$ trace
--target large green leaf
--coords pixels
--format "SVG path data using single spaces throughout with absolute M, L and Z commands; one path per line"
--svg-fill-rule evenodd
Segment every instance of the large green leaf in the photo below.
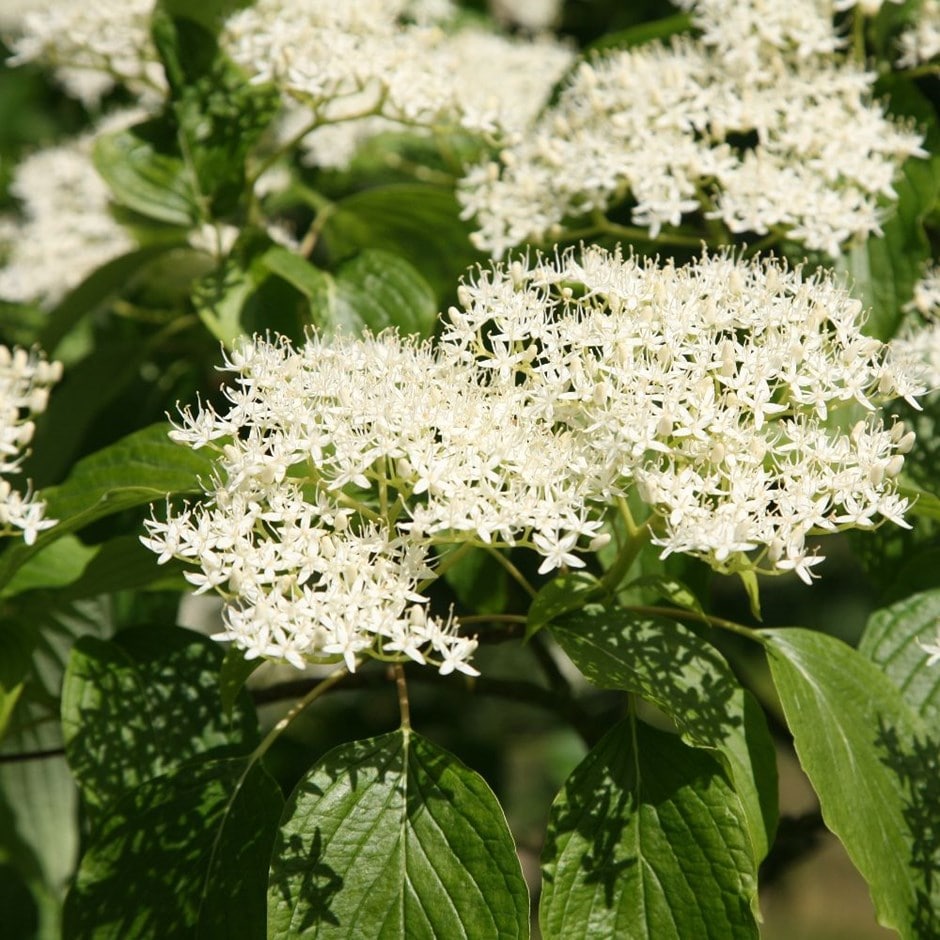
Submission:
M 682 625 L 657 616 L 633 614 L 628 610 L 593 605 L 553 623 L 551 630 L 560 645 L 589 680 L 601 687 L 630 691 L 655 704 L 674 720 L 687 744 L 715 750 L 730 775 L 745 812 L 756 861 L 763 859 L 774 836 L 777 817 L 776 758 L 763 713 L 751 695 L 740 686 L 723 657 L 713 646 Z
M 46 517 L 58 520 L 57 526 L 40 533 L 33 546 L 21 544 L 8 549 L 0 556 L 0 586 L 5 585 L 17 570 L 32 556 L 61 536 L 79 529 L 91 522 L 116 512 L 163 498 L 169 494 L 198 492 L 200 478 L 208 478 L 212 467 L 211 455 L 173 443 L 167 436 L 168 424 L 155 424 L 130 435 L 79 462 L 63 485 L 45 489 L 41 494 L 47 504 Z
M 186 760 L 217 748 L 251 749 L 257 742 L 257 719 L 245 692 L 229 715 L 224 712 L 218 678 L 224 655 L 220 647 L 201 634 L 175 627 L 141 627 L 119 633 L 112 642 L 89 637 L 79 640 L 72 651 L 62 690 L 62 723 L 67 759 L 83 796 L 89 805 L 101 809 L 147 780 L 179 767 Z
M 269 937 L 273 940 L 291 940 L 299 936 L 371 940 L 476 939 L 528 937 L 528 895 L 501 807 L 482 779 L 452 756 L 406 728 L 377 738 L 348 744 L 329 752 L 301 781 L 286 806 L 272 862 L 269 890 Z
M 200 220 L 199 196 L 193 189 L 191 176 L 176 150 L 174 137 L 162 121 L 154 120 L 130 129 L 100 136 L 95 142 L 94 155 L 95 167 L 108 184 L 116 202 L 144 216 L 176 226 L 190 227 Z
M 323 230 L 323 237 L 332 257 L 338 259 L 346 258 L 366 248 L 373 248 L 391 252 L 411 263 L 432 286 L 438 304 L 454 292 L 459 275 L 469 266 L 483 257 L 469 242 L 469 226 L 460 219 L 458 202 L 450 191 L 424 184 L 393 184 L 358 192 L 337 202 Z
M 336 306 L 332 316 L 336 324 L 359 332 L 364 326 L 375 333 L 394 326 L 403 334 L 417 334 L 425 338 L 433 332 L 437 314 L 436 298 L 431 288 L 415 267 L 403 258 L 387 251 L 367 250 L 340 266 L 336 274 Z
M 817 792 L 826 825 L 842 840 L 851 859 L 868 882 L 880 922 L 912 940 L 940 935 L 940 880 L 936 877 L 940 860 L 940 779 L 928 768 L 935 767 L 939 739 L 935 729 L 930 738 L 891 680 L 875 665 L 843 642 L 824 634 L 796 628 L 765 631 L 771 670 L 800 761 Z
M 97 548 L 86 546 L 74 536 L 66 535 L 53 542 L 31 558 L 22 566 L 0 592 L 0 598 L 9 597 L 21 592 L 41 588 L 59 587 L 70 584 L 79 579 L 86 567 L 97 553 Z
M 543 890 L 539 917 L 544 940 L 594 940 L 601 937 L 628 940 L 666 940 L 756 938 L 758 933 L 750 902 L 756 891 L 756 868 L 741 807 L 718 762 L 708 754 L 688 748 L 676 736 L 653 729 L 631 718 L 614 727 L 575 769 L 553 805 L 543 857 Z
M 80 865 L 78 876 L 66 900 L 64 935 L 66 940 L 110 938 L 117 940 L 168 938 L 175 940 L 228 938 L 265 940 L 265 888 L 269 855 L 283 801 L 278 787 L 258 763 L 234 760 L 194 762 L 144 784 L 113 805 Z
M 58 592 L 58 596 L 70 600 L 77 600 L 97 595 L 144 588 L 175 589 L 179 591 L 192 589 L 183 578 L 184 564 L 174 559 L 162 565 L 156 565 L 154 553 L 141 543 L 138 534 L 118 536 L 95 547 L 95 552 L 80 576 Z
M 931 728 L 940 728 L 940 668 L 926 665 L 929 657 L 919 643 L 935 642 L 940 622 L 940 590 L 933 590 L 914 595 L 875 612 L 869 620 L 859 646 L 859 651 L 882 669 L 900 690 L 905 701 Z
M 222 263 L 199 279 L 194 286 L 192 296 L 193 304 L 200 318 L 216 339 L 228 346 L 232 346 L 237 338 L 246 333 L 241 319 L 247 301 L 257 289 L 260 283 L 258 277 L 251 267 L 243 264 L 239 257 L 233 254 L 226 258 Z

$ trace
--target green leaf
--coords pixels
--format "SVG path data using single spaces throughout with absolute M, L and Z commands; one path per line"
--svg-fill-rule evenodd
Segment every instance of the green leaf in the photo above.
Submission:
M 868 621 L 859 646 L 859 652 L 880 667 L 899 689 L 904 700 L 931 728 L 940 727 L 940 668 L 927 665 L 928 655 L 917 642 L 935 642 L 940 626 L 940 590 L 932 590 L 906 598 L 874 613 Z
M 269 889 L 269 937 L 273 940 L 292 940 L 298 936 L 374 940 L 528 937 L 528 896 L 511 837 L 500 806 L 482 779 L 450 755 L 406 728 L 374 739 L 347 744 L 328 753 L 302 780 L 286 805 L 272 861 Z
M 367 250 L 340 266 L 336 275 L 336 322 L 359 333 L 364 326 L 375 333 L 394 326 L 403 334 L 417 334 L 422 337 L 429 337 L 433 332 L 437 315 L 437 306 L 434 292 L 415 267 L 403 258 L 386 251 Z
M 0 858 L 6 858 L 27 882 L 34 898 L 40 922 L 37 936 L 43 940 L 59 940 L 61 905 L 67 883 L 73 874 L 79 845 L 78 793 L 64 757 L 61 727 L 58 718 L 58 696 L 66 659 L 76 637 L 91 633 L 103 635 L 112 630 L 108 601 L 100 599 L 51 609 L 34 603 L 29 595 L 17 600 L 16 618 L 0 624 L 0 674 L 7 675 L 9 669 L 26 677 L 22 693 L 12 716 L 9 731 L 0 749 L 4 755 L 16 755 L 21 759 L 0 763 Z M 15 807 L 16 813 L 9 826 L 3 826 L 3 806 Z M 14 665 L 6 658 L 10 652 L 20 665 Z
M 332 289 L 331 278 L 326 272 L 318 268 L 297 253 L 279 245 L 273 245 L 258 260 L 258 264 L 269 272 L 285 280 L 304 295 L 315 309 L 329 304 L 329 295 Z
M 469 240 L 469 225 L 460 219 L 460 208 L 452 192 L 425 184 L 396 184 L 377 187 L 350 195 L 336 203 L 323 229 L 323 238 L 333 259 L 346 258 L 368 248 L 384 250 L 403 258 L 417 269 L 434 291 L 437 305 L 453 294 L 459 276 L 472 264 L 484 257 L 473 248 Z
M 491 614 L 506 612 L 509 598 L 509 579 L 506 570 L 489 552 L 482 550 L 474 550 L 446 569 L 444 579 L 462 604 L 476 614 Z
M 236 704 L 242 696 L 247 679 L 263 664 L 264 660 L 260 658 L 249 660 L 245 658 L 244 652 L 233 645 L 226 650 L 219 672 L 219 691 L 221 704 L 224 715 L 230 719 Z
M 60 910 L 67 883 L 73 872 L 78 852 L 78 801 L 76 789 L 63 756 L 55 751 L 62 746 L 59 728 L 33 700 L 25 699 L 18 703 L 14 718 L 17 725 L 4 739 L 3 754 L 36 755 L 30 758 L 0 764 L 0 803 L 16 809 L 8 827 L 0 826 L 0 857 L 6 857 L 27 881 L 37 907 L 41 937 L 60 937 Z
M 174 240 L 138 249 L 117 257 L 97 268 L 69 293 L 59 303 L 49 314 L 39 338 L 39 343 L 51 356 L 62 339 L 82 318 L 98 309 L 113 296 L 123 289 L 152 262 L 180 247 L 180 243 Z
M 191 178 L 182 160 L 176 153 L 175 140 L 162 121 L 154 120 L 130 129 L 100 136 L 94 144 L 94 165 L 108 184 L 116 202 L 144 216 L 177 226 L 190 227 L 198 223 L 200 216 L 198 197 L 192 186 Z
M 576 768 L 553 804 L 543 858 L 543 888 L 539 918 L 544 940 L 594 940 L 601 937 L 622 940 L 665 940 L 757 938 L 758 932 L 750 904 L 756 890 L 756 869 L 741 808 L 717 761 L 682 744 L 676 736 L 653 729 L 631 718 L 614 727 Z
M 65 599 L 74 600 L 121 591 L 170 586 L 180 590 L 192 588 L 181 577 L 186 565 L 173 559 L 160 566 L 153 552 L 144 546 L 137 535 L 117 536 L 96 547 L 96 552 L 78 579 L 68 585 L 59 595 Z
M 14 576 L 0 591 L 0 597 L 9 597 L 25 591 L 41 588 L 59 587 L 73 583 L 80 577 L 89 563 L 97 555 L 98 548 L 86 546 L 74 536 L 67 535 L 52 543 L 31 558 L 18 570 Z
M 574 572 L 556 576 L 539 590 L 533 599 L 528 612 L 525 635 L 527 639 L 551 622 L 565 615 L 582 609 L 591 601 L 596 599 L 603 590 L 601 582 L 588 572 Z
M 49 543 L 94 521 L 116 512 L 163 498 L 169 494 L 199 492 L 199 479 L 210 476 L 212 465 L 212 456 L 174 443 L 167 437 L 168 424 L 161 423 L 131 434 L 114 444 L 80 461 L 62 485 L 45 489 L 41 495 L 47 504 L 46 517 L 59 520 L 57 525 L 39 534 L 33 546 L 19 544 L 0 554 L 0 586 L 5 585 L 20 567 Z
M 773 839 L 777 817 L 776 759 L 764 716 L 750 694 L 740 686 L 720 652 L 683 625 L 657 616 L 632 614 L 629 610 L 592 606 L 554 623 L 551 633 L 588 680 L 603 688 L 621 689 L 641 696 L 663 710 L 676 724 L 688 745 L 713 749 L 728 772 L 744 808 L 756 861 L 763 859 Z
M 16 683 L 18 684 L 8 686 L 4 685 L 0 685 L 0 741 L 4 738 L 14 709 L 23 691 L 23 683 Z
M 639 577 L 626 584 L 621 590 L 627 591 L 639 588 L 651 591 L 657 598 L 661 598 L 678 607 L 701 614 L 703 610 L 700 603 L 692 590 L 682 582 L 665 574 L 652 574 Z
M 236 256 L 229 256 L 217 268 L 200 278 L 194 286 L 192 296 L 193 304 L 200 318 L 216 339 L 229 347 L 245 332 L 241 319 L 247 301 L 259 286 L 259 279 L 251 268 L 244 266 Z
M 936 876 L 940 851 L 936 822 L 940 817 L 940 783 L 936 774 L 924 772 L 935 763 L 939 739 L 928 740 L 920 721 L 882 670 L 847 645 L 825 634 L 793 628 L 762 631 L 767 638 L 770 667 L 800 762 L 818 795 L 825 824 L 841 839 L 852 861 L 868 882 L 881 925 L 894 928 L 902 937 L 917 938 L 940 935 L 940 884 Z
M 423 337 L 431 336 L 436 322 L 437 310 L 435 296 L 429 285 L 412 265 L 398 256 L 385 251 L 367 250 L 340 266 L 335 275 L 321 270 L 283 247 L 275 246 L 267 251 L 259 261 L 264 268 L 287 281 L 309 300 L 313 320 L 322 334 L 328 335 L 339 332 L 356 335 L 367 329 L 375 333 L 394 326 L 403 334 L 417 334 Z
M 236 937 L 240 940 L 265 940 L 265 886 L 268 860 L 282 804 L 279 788 L 258 763 L 236 760 L 195 762 L 141 785 L 112 807 L 79 867 L 77 878 L 66 900 L 64 937 L 124 940 L 139 938 L 172 938 L 178 940 Z
M 629 28 L 607 34 L 587 46 L 585 52 L 603 53 L 615 50 L 630 48 L 657 40 L 665 39 L 678 33 L 688 31 L 693 25 L 691 14 L 680 13 L 647 22 L 640 23 Z
M 243 692 L 230 717 L 224 713 L 219 692 L 218 676 L 224 655 L 221 648 L 203 635 L 176 627 L 141 627 L 119 633 L 112 642 L 85 636 L 73 648 L 62 689 L 62 723 L 67 759 L 84 798 L 90 806 L 101 809 L 144 782 L 176 768 L 191 758 L 224 746 L 247 751 L 257 743 L 257 720 L 247 694 Z

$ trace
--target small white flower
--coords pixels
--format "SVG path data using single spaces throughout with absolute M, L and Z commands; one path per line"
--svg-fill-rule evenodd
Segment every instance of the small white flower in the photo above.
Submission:
M 929 667 L 940 663 L 940 629 L 938 629 L 937 635 L 934 641 L 925 643 L 919 640 L 917 641 L 920 648 L 929 655 L 925 664 Z
M 21 533 L 26 544 L 33 544 L 40 532 L 55 525 L 56 520 L 44 518 L 45 504 L 34 496 L 28 482 L 24 493 L 15 490 L 4 476 L 18 473 L 34 430 L 32 419 L 46 408 L 49 389 L 62 377 L 62 363 L 46 361 L 39 353 L 0 345 L 0 536 Z

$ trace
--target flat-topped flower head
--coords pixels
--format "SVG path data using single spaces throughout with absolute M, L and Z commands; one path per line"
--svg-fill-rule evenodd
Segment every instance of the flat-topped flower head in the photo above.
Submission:
M 904 30 L 898 40 L 899 55 L 897 65 L 902 68 L 910 68 L 936 60 L 940 53 L 940 0 L 923 0 L 918 8 L 916 17 L 910 26 Z
M 559 467 L 559 486 L 576 484 L 589 502 L 604 503 L 634 487 L 658 518 L 651 529 L 664 554 L 682 552 L 700 556 L 720 572 L 752 568 L 767 573 L 795 570 L 806 581 L 821 556 L 808 544 L 813 535 L 853 527 L 868 528 L 887 518 L 902 525 L 906 502 L 898 495 L 896 479 L 913 440 L 901 423 L 884 423 L 880 405 L 897 396 L 914 402 L 923 389 L 914 377 L 889 363 L 883 343 L 861 333 L 861 305 L 824 273 L 811 275 L 773 260 L 747 262 L 728 255 L 704 257 L 689 266 L 662 265 L 593 248 L 486 270 L 460 290 L 462 310 L 453 310 L 442 340 L 456 355 L 488 371 L 491 383 L 516 399 L 518 413 L 535 415 L 567 439 L 579 459 Z
M 313 336 L 300 348 L 259 338 L 234 350 L 226 367 L 235 376 L 226 390 L 228 410 L 184 410 L 174 438 L 195 447 L 212 447 L 218 454 L 217 475 L 207 486 L 206 502 L 149 522 L 147 543 L 164 561 L 175 556 L 199 565 L 189 576 L 199 591 L 215 590 L 225 598 L 225 636 L 253 656 L 262 655 L 298 664 L 339 655 L 352 667 L 360 657 L 403 658 L 472 673 L 468 660 L 476 644 L 452 623 L 427 614 L 423 585 L 433 579 L 445 548 L 463 542 L 481 545 L 531 544 L 528 536 L 536 526 L 543 537 L 548 566 L 579 562 L 556 550 L 560 542 L 594 537 L 599 524 L 586 519 L 580 494 L 555 482 L 557 463 L 576 458 L 547 426 L 535 426 L 513 410 L 514 400 L 482 384 L 476 368 L 389 333 L 376 338 L 324 340 Z
M 27 544 L 33 544 L 39 532 L 54 525 L 56 520 L 44 518 L 44 504 L 34 496 L 28 485 L 25 492 L 16 491 L 5 477 L 18 473 L 34 432 L 33 418 L 46 409 L 50 387 L 60 380 L 62 372 L 61 363 L 48 361 L 38 353 L 0 345 L 0 535 L 21 534 Z
M 367 3 L 339 4 L 325 0 L 306 0 L 302 3 L 261 0 L 228 19 L 220 39 L 223 47 L 254 81 L 273 82 L 293 104 L 306 107 L 309 126 L 318 128 L 304 148 L 322 165 L 337 166 L 347 159 L 357 141 L 394 126 L 425 132 L 435 127 L 462 128 L 475 133 L 513 135 L 527 127 L 573 58 L 572 50 L 549 38 L 512 38 L 475 27 L 459 27 L 454 19 L 455 7 L 450 3 L 423 4 L 371 0 Z
M 21 202 L 20 214 L 0 217 L 0 297 L 9 301 L 30 302 L 51 307 L 95 269 L 135 246 L 134 241 L 111 213 L 110 190 L 95 168 L 92 157 L 93 145 L 98 131 L 93 131 L 76 139 L 36 152 L 23 160 L 15 169 L 10 190 Z M 138 120 L 140 112 L 122 112 L 107 119 L 107 127 L 117 129 Z
M 556 241 L 565 226 L 623 204 L 634 222 L 656 239 L 665 226 L 677 226 L 695 212 L 722 222 L 732 234 L 785 235 L 811 249 L 838 255 L 846 241 L 877 235 L 896 195 L 892 184 L 905 158 L 924 155 L 919 134 L 889 117 L 871 95 L 875 76 L 834 54 L 842 42 L 819 3 L 765 4 L 753 0 L 747 3 L 691 3 L 701 35 L 602 53 L 583 63 L 531 128 L 497 156 L 468 169 L 458 190 L 464 217 L 476 219 L 476 245 L 498 257 L 519 243 Z
M 75 3 L 58 0 L 41 0 L 21 16 L 11 40 L 13 55 L 7 63 L 15 65 L 36 62 L 53 68 L 58 79 L 69 94 L 94 107 L 118 82 L 136 93 L 154 97 L 162 92 L 165 86 L 164 72 L 151 39 L 150 20 L 154 5 L 153 0 L 97 0 L 93 3 Z
M 900 332 L 890 343 L 892 357 L 906 368 L 919 374 L 922 382 L 934 397 L 940 389 L 940 265 L 931 265 L 914 285 L 912 299 L 906 308 L 909 316 Z

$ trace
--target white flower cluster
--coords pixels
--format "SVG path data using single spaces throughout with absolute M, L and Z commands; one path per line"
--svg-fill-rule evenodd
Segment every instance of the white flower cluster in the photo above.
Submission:
M 870 98 L 874 75 L 832 57 L 840 41 L 829 20 L 811 3 L 777 4 L 729 2 L 696 3 L 694 12 L 704 36 L 649 44 L 599 55 L 581 65 L 551 108 L 545 109 L 530 131 L 502 150 L 497 161 L 480 163 L 467 172 L 459 188 L 464 217 L 477 219 L 477 246 L 497 256 L 525 241 L 556 240 L 562 223 L 627 201 L 634 221 L 656 238 L 664 225 L 677 226 L 692 212 L 722 221 L 732 233 L 779 233 L 835 256 L 845 241 L 878 233 L 886 206 L 896 195 L 891 185 L 901 163 L 910 156 L 924 156 L 919 135 L 888 118 Z
M 634 488 L 650 507 L 649 534 L 664 551 L 699 555 L 720 571 L 795 572 L 807 582 L 822 556 L 806 547 L 813 534 L 876 525 L 881 516 L 902 525 L 906 506 L 895 481 L 914 438 L 901 424 L 883 425 L 878 404 L 900 394 L 912 402 L 920 387 L 886 362 L 882 344 L 860 333 L 859 304 L 824 276 L 807 277 L 778 263 L 706 257 L 684 269 L 591 250 L 485 270 L 458 290 L 462 309 L 450 309 L 436 348 L 387 333 L 375 338 L 310 339 L 301 349 L 259 338 L 230 355 L 227 411 L 185 409 L 174 439 L 218 452 L 217 472 L 202 503 L 150 520 L 145 542 L 164 561 L 176 556 L 199 566 L 187 576 L 200 591 L 214 589 L 226 600 L 224 634 L 249 655 L 283 659 L 298 666 L 325 656 L 343 656 L 351 670 L 362 655 L 403 658 L 466 672 L 476 642 L 428 615 L 423 591 L 463 544 L 497 550 L 510 546 L 531 547 L 543 557 L 540 573 L 584 564 L 577 552 L 604 544 L 606 510 Z
M 925 271 L 922 277 L 914 286 L 913 298 L 907 308 L 908 313 L 918 314 L 919 318 L 907 321 L 899 334 L 891 342 L 892 355 L 908 369 L 920 371 L 921 381 L 934 393 L 940 390 L 940 265 L 933 265 Z
M 832 8 L 837 11 L 842 11 L 854 8 L 864 16 L 873 17 L 879 12 L 884 4 L 885 0 L 832 0 Z M 906 0 L 887 0 L 897 5 L 903 4 Z
M 0 298 L 10 301 L 40 303 L 50 307 L 98 267 L 133 247 L 133 240 L 111 215 L 108 188 L 91 161 L 94 132 L 70 142 L 39 151 L 24 160 L 16 167 L 9 191 L 22 202 L 22 216 L 0 218 Z M 130 116 L 121 116 L 120 121 L 130 120 Z
M 417 16 L 414 4 L 384 0 L 339 4 L 326 0 L 262 0 L 229 18 L 220 40 L 226 50 L 256 82 L 273 82 L 292 100 L 309 108 L 322 125 L 362 115 L 377 116 L 405 125 L 425 128 L 438 125 L 460 126 L 471 131 L 489 133 L 512 131 L 528 124 L 572 59 L 571 51 L 554 41 L 510 39 L 475 28 L 448 30 L 453 9 L 445 4 L 441 10 L 427 9 Z
M 68 93 L 92 107 L 117 84 L 122 84 L 136 93 L 146 95 L 161 91 L 165 86 L 164 74 L 150 37 L 150 18 L 154 4 L 153 0 L 97 0 L 93 3 L 64 3 L 59 0 L 43 0 L 24 12 L 10 41 L 13 54 L 7 63 L 12 65 L 39 62 L 55 69 L 56 76 Z
M 532 33 L 538 33 L 550 29 L 556 25 L 561 16 L 563 0 L 489 0 L 488 7 L 499 22 L 514 24 Z
M 44 411 L 48 400 L 49 388 L 61 378 L 62 368 L 60 363 L 47 361 L 39 355 L 20 348 L 11 349 L 0 344 L 0 535 L 9 535 L 21 531 L 26 544 L 33 544 L 39 532 L 54 525 L 56 520 L 44 519 L 45 504 L 33 495 L 29 488 L 23 493 L 13 489 L 5 476 L 19 472 L 21 463 L 34 432 L 33 417 Z
M 932 60 L 940 56 L 940 0 L 924 0 L 912 25 L 901 34 L 898 41 L 900 55 L 896 64 L 902 68 L 912 68 Z
M 453 311 L 444 342 L 463 350 L 514 391 L 521 409 L 553 425 L 560 436 L 572 436 L 581 459 L 564 465 L 565 472 L 577 474 L 596 500 L 607 501 L 632 483 L 658 517 L 652 537 L 665 551 L 699 555 L 718 570 L 796 571 L 806 582 L 820 557 L 805 542 L 812 533 L 875 525 L 878 516 L 902 524 L 906 501 L 898 496 L 895 480 L 914 438 L 901 424 L 884 427 L 878 405 L 899 395 L 912 402 L 923 389 L 904 372 L 888 365 L 883 344 L 860 333 L 860 304 L 823 274 L 807 277 L 772 260 L 748 263 L 726 256 L 707 258 L 684 268 L 657 265 L 591 248 L 527 267 L 498 268 L 462 289 L 466 312 Z

